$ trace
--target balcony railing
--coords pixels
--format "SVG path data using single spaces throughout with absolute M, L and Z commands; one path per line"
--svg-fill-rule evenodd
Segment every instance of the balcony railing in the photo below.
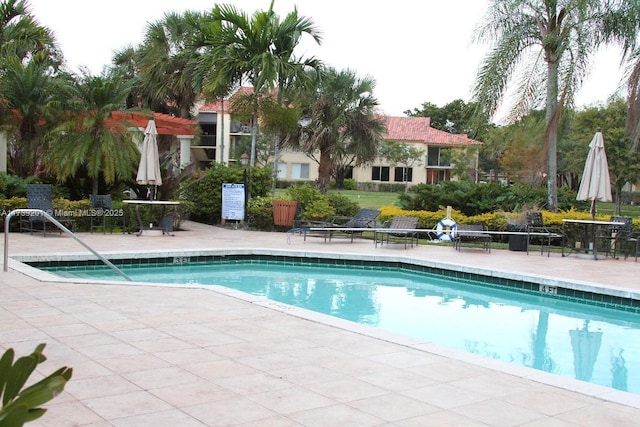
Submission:
M 230 133 L 237 134 L 251 134 L 251 128 L 250 124 L 246 123 L 232 122 L 231 126 Z

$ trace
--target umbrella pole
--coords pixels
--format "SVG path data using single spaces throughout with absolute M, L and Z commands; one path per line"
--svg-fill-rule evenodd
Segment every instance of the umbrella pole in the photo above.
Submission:
M 592 199 L 591 207 L 590 211 L 592 218 L 592 220 L 595 220 L 596 210 L 596 198 Z

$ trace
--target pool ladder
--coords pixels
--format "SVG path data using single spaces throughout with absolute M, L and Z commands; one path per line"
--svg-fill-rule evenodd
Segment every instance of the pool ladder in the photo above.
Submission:
M 127 280 L 131 281 L 133 280 L 112 263 L 97 252 L 80 239 L 71 231 L 48 213 L 39 209 L 15 209 L 9 213 L 5 219 L 4 242 L 4 272 L 8 272 L 8 245 L 9 227 L 11 218 L 17 214 L 37 215 L 42 216 L 70 236 L 100 259 L 105 264 Z

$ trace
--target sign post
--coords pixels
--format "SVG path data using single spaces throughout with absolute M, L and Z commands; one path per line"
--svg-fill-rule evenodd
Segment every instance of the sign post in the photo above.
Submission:
M 244 223 L 245 213 L 245 184 L 223 183 L 222 186 L 222 225 L 224 225 L 227 220 L 233 220 L 238 221 L 242 224 Z

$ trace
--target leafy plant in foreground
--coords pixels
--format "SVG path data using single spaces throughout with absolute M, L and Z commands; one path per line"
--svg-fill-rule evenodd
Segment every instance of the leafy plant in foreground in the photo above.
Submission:
M 42 352 L 46 344 L 40 343 L 30 355 L 21 357 L 14 362 L 15 352 L 11 347 L 5 352 L 0 360 L 0 395 L 2 402 L 2 407 L 0 411 L 0 427 L 19 427 L 42 416 L 47 410 L 39 406 L 51 400 L 63 391 L 65 385 L 72 375 L 72 369 L 67 367 L 60 368 L 47 377 L 32 385 L 23 389 L 26 382 L 38 364 L 43 362 L 47 359 Z

